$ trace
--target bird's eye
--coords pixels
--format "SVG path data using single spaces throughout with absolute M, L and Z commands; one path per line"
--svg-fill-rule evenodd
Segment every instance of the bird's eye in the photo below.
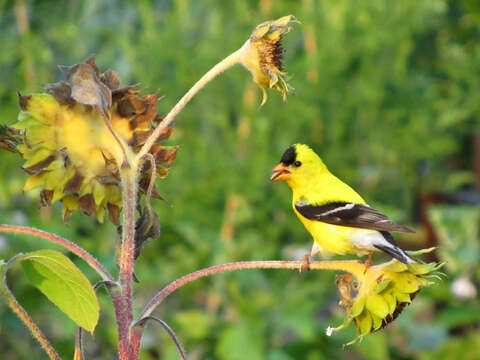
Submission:
M 294 164 L 295 167 L 299 167 L 303 164 L 299 161 L 295 161 Z

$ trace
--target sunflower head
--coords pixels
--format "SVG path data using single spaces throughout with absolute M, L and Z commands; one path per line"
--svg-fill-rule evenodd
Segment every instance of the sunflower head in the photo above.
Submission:
M 242 64 L 251 72 L 254 82 L 263 90 L 263 98 L 260 106 L 263 106 L 267 100 L 266 88 L 273 88 L 277 90 L 281 93 L 284 100 L 286 100 L 287 94 L 293 89 L 286 81 L 286 73 L 284 72 L 282 63 L 284 51 L 281 45 L 282 36 L 291 30 L 290 24 L 298 22 L 292 14 L 278 19 L 265 22 L 257 26 L 253 31 L 249 39 L 242 47 Z
M 346 310 L 346 317 L 344 323 L 336 328 L 328 327 L 327 332 L 329 336 L 335 331 L 346 328 L 353 321 L 357 330 L 357 338 L 348 344 L 352 344 L 366 335 L 381 329 L 396 319 L 406 306 L 410 304 L 421 288 L 434 284 L 434 279 L 439 279 L 438 269 L 444 264 L 430 263 L 416 263 L 406 265 L 394 259 L 389 262 L 351 273 L 339 276 L 336 280 L 341 300 L 338 304 Z M 411 255 L 432 251 L 432 248 L 417 252 L 410 252 Z
M 42 207 L 61 200 L 63 207 L 64 221 L 77 209 L 102 221 L 107 210 L 109 219 L 117 225 L 122 204 L 119 171 L 124 156 L 132 159 L 162 118 L 156 111 L 158 93 L 143 95 L 132 86 L 120 87 L 120 76 L 112 70 L 101 73 L 92 56 L 85 62 L 71 66 L 60 66 L 67 80 L 45 85 L 46 92 L 25 96 L 19 94 L 20 111 L 17 122 L 10 126 L 0 126 L 0 148 L 18 153 L 25 161 L 22 168 L 28 175 L 24 191 L 40 188 L 40 200 Z M 178 148 L 159 145 L 170 136 L 172 128 L 167 128 L 150 151 L 155 158 L 157 172 L 154 176 L 165 178 Z M 140 189 L 145 192 L 152 176 L 152 169 L 148 164 L 143 167 L 140 182 Z M 118 135 L 117 140 L 107 126 L 107 121 Z M 155 189 L 152 196 L 159 197 Z

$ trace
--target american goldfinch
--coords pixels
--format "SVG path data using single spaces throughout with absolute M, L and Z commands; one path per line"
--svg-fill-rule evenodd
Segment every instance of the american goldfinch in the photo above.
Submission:
M 320 158 L 309 146 L 301 144 L 295 144 L 287 149 L 284 153 L 279 164 L 272 171 L 271 180 L 276 181 L 285 180 L 293 192 L 292 204 L 293 210 L 314 239 L 311 256 L 319 254 L 326 255 L 330 253 L 342 255 L 347 254 L 368 255 L 367 265 L 370 265 L 372 251 L 382 251 L 405 264 L 418 262 L 399 248 L 390 231 L 413 233 L 411 229 L 397 224 L 381 213 L 367 205 L 363 198 L 349 186 L 333 175 Z

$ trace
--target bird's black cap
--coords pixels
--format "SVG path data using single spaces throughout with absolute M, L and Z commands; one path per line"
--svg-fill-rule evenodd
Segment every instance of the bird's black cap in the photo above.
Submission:
M 287 166 L 293 164 L 295 161 L 297 156 L 295 146 L 291 145 L 293 146 L 288 147 L 283 154 L 280 162 Z

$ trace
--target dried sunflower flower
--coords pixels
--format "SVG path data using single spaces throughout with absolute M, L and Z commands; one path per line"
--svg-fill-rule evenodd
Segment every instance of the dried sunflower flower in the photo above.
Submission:
M 23 170 L 29 175 L 24 188 L 24 192 L 41 186 L 41 205 L 46 206 L 56 201 L 61 201 L 63 206 L 63 217 L 65 221 L 78 208 L 88 215 L 95 215 L 99 221 L 103 221 L 106 210 L 111 221 L 118 225 L 122 203 L 119 171 L 124 155 L 131 160 L 136 154 L 162 118 L 156 111 L 158 93 L 139 96 L 140 91 L 134 90 L 134 86 L 120 87 L 120 78 L 116 72 L 109 70 L 102 74 L 96 65 L 93 56 L 85 62 L 68 67 L 64 66 L 59 68 L 66 74 L 67 80 L 45 85 L 46 94 L 19 95 L 20 111 L 17 122 L 10 126 L 1 126 L 0 131 L 0 148 L 16 152 L 24 158 Z M 176 155 L 177 148 L 158 145 L 170 136 L 172 128 L 167 128 L 150 151 L 157 163 L 156 176 L 162 178 L 166 176 Z M 152 176 L 151 169 L 148 163 L 143 167 L 140 182 L 140 190 L 145 192 Z M 107 121 L 118 135 L 117 140 L 107 126 Z M 152 196 L 160 198 L 155 189 Z
M 284 51 L 281 45 L 282 36 L 291 30 L 290 23 L 299 23 L 293 15 L 288 15 L 276 20 L 264 22 L 256 27 L 247 41 L 242 48 L 242 56 L 241 63 L 251 72 L 254 82 L 263 90 L 263 98 L 260 106 L 264 105 L 268 98 L 266 88 L 273 88 L 277 90 L 282 94 L 283 100 L 286 100 L 287 94 L 293 89 L 286 81 L 286 74 L 283 70 L 282 62 Z
M 356 263 L 359 267 L 352 269 L 352 273 L 338 276 L 336 280 L 341 299 L 339 305 L 346 309 L 346 317 L 344 323 L 336 328 L 328 327 L 327 332 L 328 337 L 334 332 L 345 328 L 354 322 L 357 330 L 357 338 L 352 341 L 348 345 L 360 340 L 366 335 L 381 329 L 396 319 L 406 306 L 410 304 L 421 288 L 434 284 L 434 279 L 438 279 L 440 274 L 437 270 L 444 264 L 432 263 L 419 263 L 405 264 L 393 259 L 392 261 L 382 264 L 366 268 L 364 264 Z M 408 253 L 411 255 L 417 255 L 432 251 L 434 248 Z M 352 297 L 352 293 L 357 294 Z

